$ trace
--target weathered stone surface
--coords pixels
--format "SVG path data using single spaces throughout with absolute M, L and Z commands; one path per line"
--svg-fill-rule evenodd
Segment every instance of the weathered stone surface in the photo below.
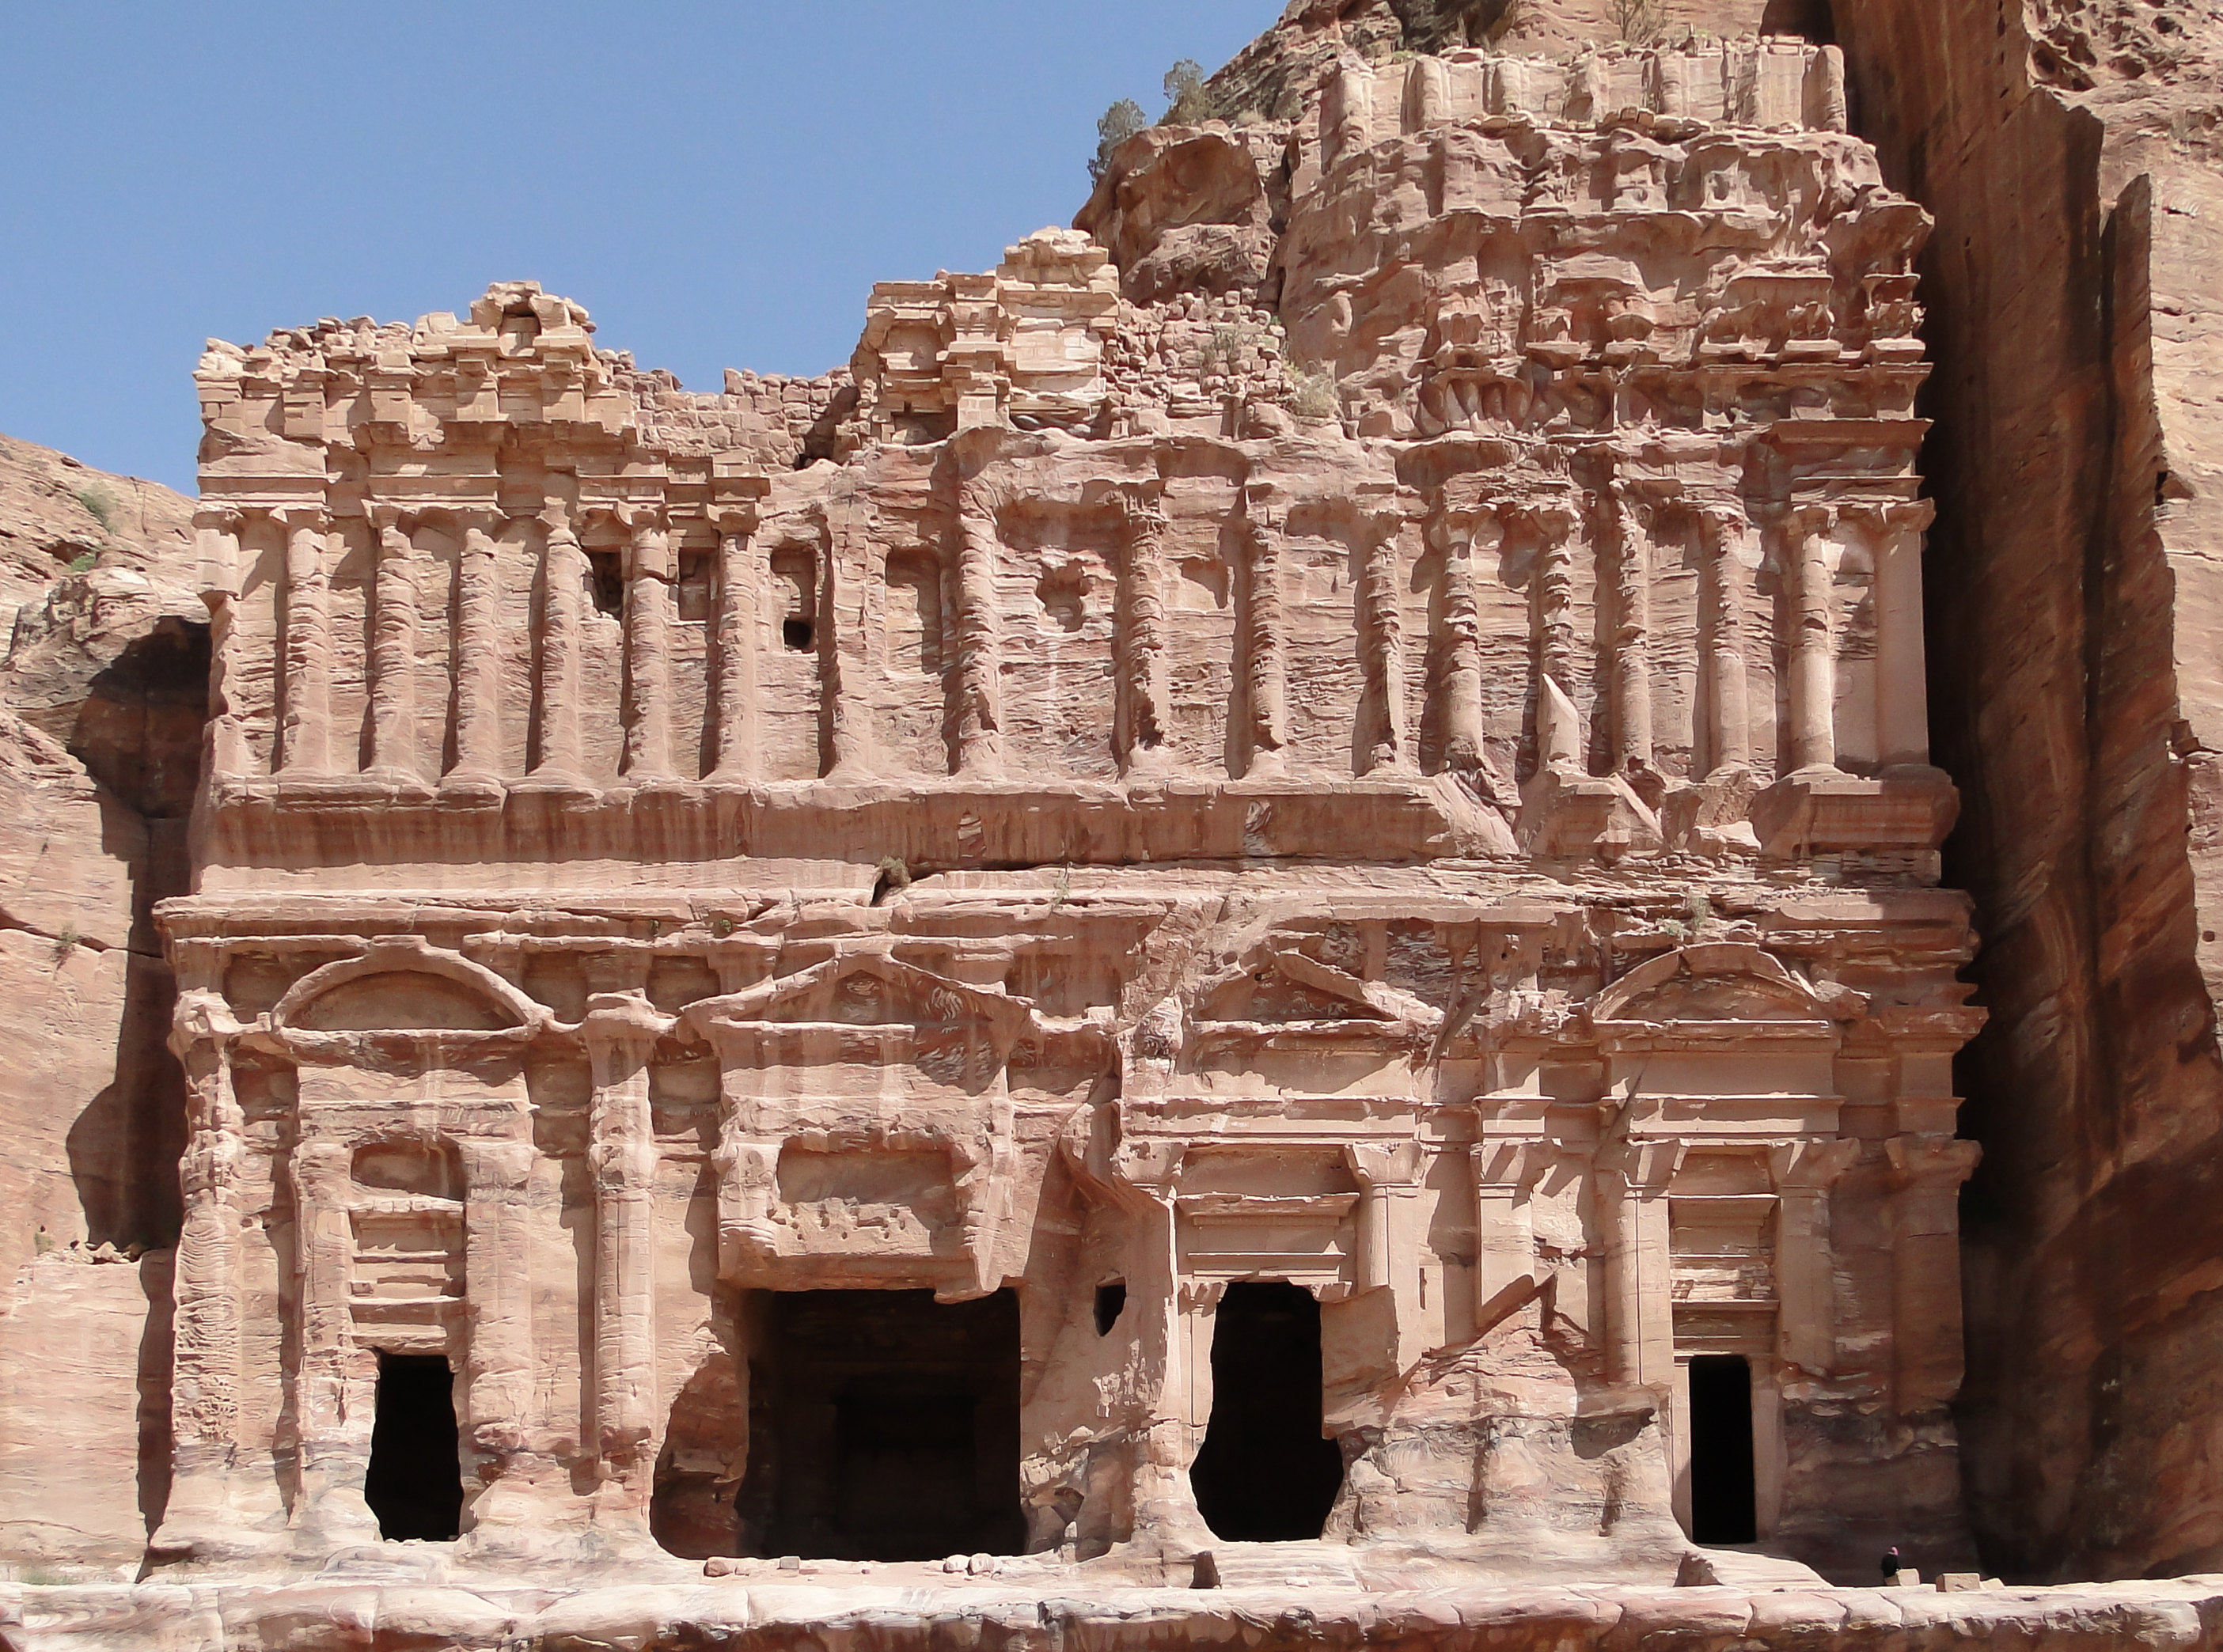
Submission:
M 175 562 L 189 537 L 192 502 L 159 484 L 102 473 L 52 449 L 0 435 L 0 637 L 12 625 L 16 608 L 41 598 L 60 573 L 78 564 L 139 574 Z

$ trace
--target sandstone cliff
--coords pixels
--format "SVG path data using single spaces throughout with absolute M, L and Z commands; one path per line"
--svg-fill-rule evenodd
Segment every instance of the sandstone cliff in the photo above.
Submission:
M 45 1575 L 130 1574 L 166 1477 L 168 1246 L 176 1237 L 179 1103 L 175 1064 L 164 1047 L 173 989 L 150 917 L 154 900 L 184 889 L 184 833 L 198 754 L 196 602 L 186 582 L 192 502 L 158 485 L 97 472 L 50 449 L 0 437 L 0 605 L 14 638 L 0 669 L 0 1486 L 10 1559 Z
M 1937 214 L 1940 231 L 1924 272 L 1938 370 L 1926 410 L 1937 422 L 1926 461 L 1940 512 L 1930 557 L 1934 704 L 1941 757 L 1962 785 L 1965 814 L 1949 864 L 1977 899 L 1987 943 L 1975 971 L 1993 1019 L 1964 1064 L 1964 1127 L 1987 1150 L 1964 1209 L 1972 1370 L 1963 1409 L 1970 1504 L 1993 1563 L 2029 1577 L 2135 1575 L 2204 1569 L 2223 1555 L 2223 1416 L 2212 1352 L 2223 1329 L 2214 1169 L 2223 1117 L 2214 1010 L 2223 983 L 2214 751 L 2223 745 L 2222 596 L 2214 569 L 2223 439 L 2211 407 L 2223 184 L 2214 140 L 2223 39 L 2214 6 L 2046 0 L 1989 10 L 1879 0 L 1835 8 L 1861 117 L 1890 175 Z

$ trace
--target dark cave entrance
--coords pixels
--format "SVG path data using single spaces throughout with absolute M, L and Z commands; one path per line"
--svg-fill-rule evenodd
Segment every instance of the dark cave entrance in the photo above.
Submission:
M 1318 1539 L 1343 1480 L 1341 1448 L 1324 1436 L 1319 1305 L 1308 1291 L 1284 1282 L 1231 1284 L 1216 1310 L 1211 1354 L 1213 1401 L 1206 1438 L 1190 1472 L 1201 1516 L 1215 1535 L 1228 1541 L 1275 1542 Z
M 1707 1544 L 1743 1544 L 1757 1541 L 1751 1366 L 1745 1357 L 1735 1355 L 1697 1355 L 1689 1363 L 1691 1434 L 1690 1476 L 1692 1541 Z
M 445 1356 L 396 1354 L 381 1352 L 368 1467 L 364 1481 L 364 1498 L 378 1518 L 381 1536 L 387 1540 L 452 1541 L 458 1536 L 463 1494 L 451 1366 Z
M 1017 1554 L 1024 1547 L 1024 1521 L 1019 1498 L 1020 1318 L 1016 1294 L 1008 1288 L 970 1303 L 939 1304 L 930 1291 L 818 1291 L 774 1294 L 769 1305 L 762 1355 L 752 1362 L 750 1457 L 738 1504 L 746 1553 L 842 1560 L 917 1561 L 963 1553 Z

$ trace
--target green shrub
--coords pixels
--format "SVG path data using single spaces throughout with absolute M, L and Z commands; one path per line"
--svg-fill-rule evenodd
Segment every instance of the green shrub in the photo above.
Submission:
M 1099 146 L 1088 166 L 1092 180 L 1100 180 L 1109 167 L 1112 154 L 1124 141 L 1147 128 L 1149 123 L 1143 108 L 1132 99 L 1122 99 L 1111 105 L 1098 122 Z
M 1162 125 L 1197 125 L 1222 116 L 1221 99 L 1209 88 L 1202 66 L 1193 60 L 1182 59 L 1167 72 L 1163 80 L 1163 90 L 1168 101 L 1168 110 L 1159 123 Z
M 81 506 L 96 519 L 104 531 L 114 532 L 117 502 L 105 489 L 95 485 L 78 491 L 75 496 Z

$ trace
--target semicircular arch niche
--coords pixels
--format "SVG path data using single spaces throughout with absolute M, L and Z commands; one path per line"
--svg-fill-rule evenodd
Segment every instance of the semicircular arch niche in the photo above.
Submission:
M 337 983 L 299 1007 L 290 1018 L 294 1025 L 307 1031 L 331 1032 L 402 1030 L 444 1031 L 500 1031 L 521 1025 L 516 1015 L 457 982 L 421 971 L 394 969 L 363 975 Z

